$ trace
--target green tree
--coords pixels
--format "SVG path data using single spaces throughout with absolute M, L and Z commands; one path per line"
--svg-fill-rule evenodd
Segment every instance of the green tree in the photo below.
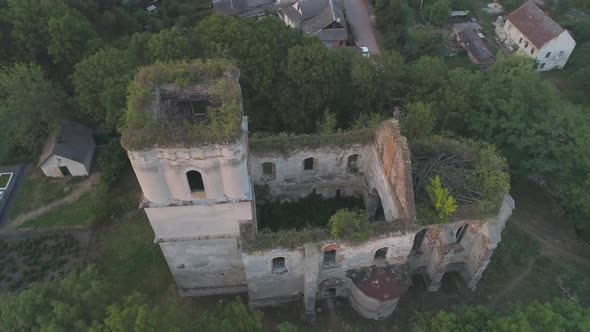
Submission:
M 85 330 L 104 317 L 105 309 L 109 302 L 109 285 L 99 277 L 98 271 L 90 266 L 83 271 L 70 273 L 60 280 L 44 284 L 38 284 L 17 294 L 11 294 L 0 297 L 0 328 L 4 331 L 32 331 L 41 329 L 52 330 Z
M 392 109 L 392 105 L 395 100 L 404 96 L 405 92 L 405 84 L 404 84 L 406 72 L 403 59 L 399 53 L 394 51 L 385 51 L 380 54 L 374 56 L 370 59 L 360 56 L 353 57 L 350 68 L 350 79 L 352 87 L 353 101 L 354 108 L 349 111 L 350 115 L 350 119 L 358 117 L 362 113 L 390 113 Z
M 17 64 L 12 67 L 0 71 L 0 133 L 3 142 L 0 159 L 5 161 L 16 158 L 31 158 L 33 153 L 38 152 L 51 130 L 59 125 L 65 106 L 65 95 L 62 89 L 47 80 L 42 70 L 38 65 Z
M 161 30 L 159 33 L 152 35 L 147 45 L 147 50 L 148 58 L 153 62 L 159 61 L 166 62 L 173 60 L 188 59 L 192 53 L 188 38 L 177 29 L 171 29 Z
M 425 28 L 423 29 L 419 29 L 413 30 L 408 33 L 407 41 L 403 48 L 404 57 L 409 61 L 415 60 L 422 56 L 442 56 L 447 45 L 447 41 L 442 34 L 430 28 Z
M 449 0 L 438 0 L 433 4 L 429 10 L 429 22 L 427 22 L 436 26 L 440 26 L 448 23 L 450 19 L 450 14 L 451 8 Z
M 122 147 L 118 140 L 112 140 L 103 151 L 103 153 L 99 155 L 98 160 L 101 172 L 101 179 L 100 177 L 101 184 L 105 189 L 109 189 L 119 177 L 121 173 L 129 164 L 129 160 L 125 150 Z
M 319 123 L 318 128 L 318 132 L 322 133 L 323 134 L 332 134 L 336 132 L 337 126 L 337 120 L 335 114 L 330 112 L 327 110 L 324 111 L 324 116 L 321 122 Z
M 472 109 L 479 107 L 480 102 L 480 89 L 484 80 L 484 75 L 479 71 L 474 72 L 463 68 L 457 68 L 452 70 L 448 71 L 448 79 L 445 83 L 442 98 L 432 102 L 434 107 L 440 110 L 439 115 L 439 120 L 441 125 L 441 129 L 449 130 L 457 134 L 466 135 L 467 121 L 470 118 Z
M 237 299 L 223 306 L 219 306 L 214 310 L 203 313 L 195 323 L 195 330 L 200 331 L 223 332 L 227 331 L 246 332 L 255 332 L 263 330 L 263 314 L 258 311 L 249 311 L 247 307 L 238 299 Z
M 371 236 L 373 232 L 372 227 L 365 212 L 361 210 L 340 209 L 329 220 L 330 233 L 333 238 L 346 240 L 354 244 L 358 244 L 368 240 Z
M 442 222 L 446 220 L 457 210 L 458 206 L 455 200 L 450 194 L 448 190 L 442 186 L 441 181 L 439 176 L 430 179 L 430 181 L 426 189 L 430 199 L 432 205 L 437 212 L 438 213 L 439 221 Z
M 283 122 L 288 129 L 296 131 L 314 132 L 316 123 L 320 120 L 324 109 L 329 108 L 337 95 L 337 79 L 338 65 L 335 55 L 322 44 L 313 42 L 313 44 L 304 46 L 295 46 L 289 50 L 288 62 L 286 76 L 286 85 L 281 96 L 282 116 Z
M 401 122 L 402 134 L 411 140 L 425 138 L 429 137 L 432 133 L 435 123 L 435 119 L 430 104 L 419 102 L 407 104 L 405 111 L 405 116 Z
M 438 57 L 433 57 L 425 56 L 420 58 L 415 62 L 410 65 L 408 73 L 410 86 L 410 91 L 411 95 L 423 100 L 430 101 L 437 98 L 436 96 L 441 95 L 448 78 L 448 68 L 442 59 Z
M 150 306 L 148 299 L 140 293 L 134 292 L 133 294 L 124 298 L 122 302 L 113 304 L 107 307 L 104 320 L 104 324 L 95 324 L 95 330 L 120 331 L 135 331 L 139 332 L 148 331 L 172 331 L 177 332 L 189 330 L 191 324 L 188 316 L 175 305 L 155 306 Z
M 127 92 L 127 88 L 133 77 L 135 66 L 129 52 L 111 48 L 106 48 L 87 58 L 76 65 L 72 79 L 76 96 L 76 100 L 82 112 L 91 119 L 107 128 L 114 129 L 120 122 L 124 114 Z
M 54 63 L 61 63 L 65 62 L 71 65 L 78 61 L 86 54 L 91 53 L 96 49 L 100 42 L 90 23 L 76 10 L 68 6 L 61 0 L 8 0 L 7 18 L 12 27 L 11 34 L 12 40 L 16 50 L 16 56 L 20 59 L 28 61 L 35 60 L 47 65 L 49 57 Z
M 86 55 L 94 53 L 102 43 L 91 24 L 76 10 L 65 7 L 63 13 L 50 17 L 47 23 L 49 38 L 49 43 L 47 47 L 47 51 L 54 63 L 66 63 L 72 65 L 78 62 Z
M 279 131 L 284 129 L 280 112 L 275 111 L 283 107 L 282 100 L 285 89 L 291 88 L 287 84 L 283 84 L 287 63 L 288 52 L 291 47 L 301 44 L 303 39 L 300 33 L 292 29 L 276 18 L 271 18 L 258 21 L 245 20 L 218 15 L 213 15 L 200 22 L 193 32 L 193 40 L 207 57 L 221 57 L 233 59 L 240 70 L 240 81 L 244 98 L 244 108 L 246 113 L 250 118 L 249 122 L 252 127 L 270 131 Z M 312 123 L 314 128 L 317 118 Z M 292 99 L 288 104 L 293 104 Z
M 438 331 L 448 332 L 455 331 L 462 332 L 478 331 L 487 332 L 496 331 L 500 332 L 519 331 L 587 331 L 590 327 L 590 309 L 585 308 L 574 302 L 559 299 L 549 303 L 543 304 L 536 302 L 526 305 L 519 305 L 513 306 L 504 311 L 497 311 L 480 306 L 463 307 L 454 312 L 441 311 L 435 314 L 423 313 L 419 315 L 416 325 L 417 330 L 421 332 Z

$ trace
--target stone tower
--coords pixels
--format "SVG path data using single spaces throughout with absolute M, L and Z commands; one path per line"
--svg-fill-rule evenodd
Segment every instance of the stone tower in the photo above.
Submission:
M 253 188 L 249 168 L 249 159 L 246 131 L 247 124 L 243 115 L 237 69 L 222 60 L 152 65 L 140 70 L 135 79 L 129 102 L 127 126 L 122 139 L 143 192 L 142 203 L 155 234 L 155 241 L 161 248 L 181 295 L 192 296 L 246 292 L 247 288 L 242 258 L 238 248 L 240 222 L 254 220 Z

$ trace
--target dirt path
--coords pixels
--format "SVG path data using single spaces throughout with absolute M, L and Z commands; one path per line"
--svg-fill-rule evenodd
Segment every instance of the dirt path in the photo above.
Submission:
M 90 191 L 95 184 L 97 184 L 100 177 L 100 173 L 96 172 L 80 183 L 66 196 L 56 201 L 19 216 L 15 220 L 10 220 L 0 232 L 5 234 L 17 231 L 18 227 L 27 221 L 37 217 L 59 207 L 78 200 L 82 195 Z
M 491 303 L 493 305 L 497 304 L 501 299 L 511 295 L 513 291 L 526 281 L 528 276 L 539 257 L 551 257 L 574 262 L 579 265 L 590 269 L 590 245 L 578 240 L 569 222 L 553 210 L 551 200 L 544 195 L 541 190 L 535 190 L 529 187 L 517 186 L 515 190 L 515 199 L 517 203 L 517 208 L 510 222 L 519 229 L 540 243 L 540 250 L 538 255 L 530 258 L 526 266 L 503 287 Z
M 504 287 L 500 292 L 496 294 L 496 295 L 490 303 L 491 306 L 496 306 L 499 300 L 512 293 L 512 291 L 518 287 L 523 280 L 525 280 L 531 271 L 539 256 L 530 259 L 525 269 L 523 270 L 508 283 Z

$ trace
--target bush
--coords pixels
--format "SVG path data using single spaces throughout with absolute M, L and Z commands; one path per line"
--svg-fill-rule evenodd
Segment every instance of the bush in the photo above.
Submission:
M 436 211 L 437 211 L 439 220 L 442 222 L 448 219 L 457 209 L 457 204 L 454 198 L 449 193 L 448 189 L 442 187 L 439 175 L 430 180 L 430 182 L 427 187 L 427 191 L 432 204 Z
M 121 172 L 128 164 L 128 157 L 118 140 L 112 140 L 107 146 L 98 159 L 101 171 L 101 185 L 106 189 L 110 188 L 118 178 Z
M 332 216 L 329 221 L 330 233 L 333 238 L 346 240 L 353 244 L 358 244 L 368 240 L 373 233 L 372 227 L 367 216 L 363 210 L 357 210 L 341 209 Z

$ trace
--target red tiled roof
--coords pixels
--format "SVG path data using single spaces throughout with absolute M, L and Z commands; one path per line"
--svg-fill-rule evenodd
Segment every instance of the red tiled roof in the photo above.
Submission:
M 564 30 L 562 27 L 549 17 L 531 1 L 529 0 L 510 14 L 508 18 L 511 24 L 515 26 L 533 45 L 539 49 L 543 47 L 548 42 L 561 34 Z

